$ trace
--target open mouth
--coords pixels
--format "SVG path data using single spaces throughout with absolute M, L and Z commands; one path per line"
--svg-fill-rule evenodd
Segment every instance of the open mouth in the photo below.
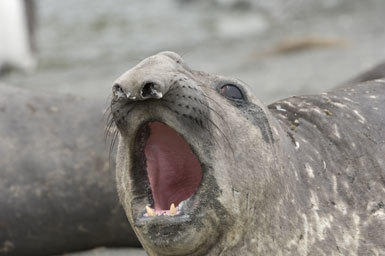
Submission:
M 143 217 L 151 217 L 164 215 L 171 216 L 183 214 L 183 208 L 184 202 L 190 198 L 196 191 L 202 179 L 202 169 L 199 161 L 184 138 L 174 130 L 168 126 L 160 122 L 149 122 L 141 129 L 146 131 L 147 135 L 142 148 L 142 153 L 145 159 L 146 173 L 149 185 L 148 197 L 150 204 L 145 207 Z

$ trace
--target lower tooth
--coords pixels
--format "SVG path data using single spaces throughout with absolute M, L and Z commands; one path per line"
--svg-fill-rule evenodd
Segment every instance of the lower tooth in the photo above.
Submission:
M 177 212 L 177 210 L 173 202 L 170 207 L 169 213 L 171 214 L 169 215 L 175 215 Z
M 146 206 L 146 211 L 148 216 L 151 217 L 155 216 L 155 210 L 148 206 Z

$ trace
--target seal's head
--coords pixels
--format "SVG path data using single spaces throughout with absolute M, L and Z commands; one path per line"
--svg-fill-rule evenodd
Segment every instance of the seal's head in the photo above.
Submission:
M 274 140 L 269 123 L 270 119 L 265 108 L 251 96 L 246 86 L 237 80 L 191 70 L 176 53 L 163 52 L 146 59 L 117 79 L 113 87 L 113 94 L 111 108 L 112 117 L 119 131 L 119 142 L 117 156 L 117 182 L 119 194 L 129 220 L 145 249 L 151 255 L 199 255 L 220 252 L 235 246 L 241 246 L 246 230 L 258 225 L 258 216 L 249 219 L 250 210 L 269 208 L 271 204 L 262 202 L 274 194 L 269 185 L 274 179 L 271 169 L 274 165 Z

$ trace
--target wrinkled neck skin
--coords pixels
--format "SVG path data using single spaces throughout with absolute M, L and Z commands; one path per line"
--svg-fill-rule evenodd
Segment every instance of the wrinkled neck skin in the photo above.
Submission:
M 286 133 L 287 128 L 281 126 L 278 121 L 270 114 L 269 110 L 265 109 L 259 105 L 265 112 L 271 132 L 271 141 L 267 142 L 260 137 L 264 137 L 258 129 L 245 128 L 244 123 L 240 122 L 231 127 L 232 132 L 242 135 L 233 142 L 234 157 L 225 145 L 218 150 L 218 164 L 224 164 L 215 169 L 220 170 L 216 176 L 220 179 L 219 183 L 223 193 L 220 200 L 224 206 L 228 206 L 228 210 L 234 217 L 234 225 L 229 228 L 226 234 L 207 255 L 287 255 L 292 253 L 296 255 L 300 254 L 302 248 L 297 243 L 305 229 L 302 216 L 297 213 L 307 214 L 307 202 L 301 200 L 301 180 L 294 174 L 305 170 L 297 170 L 296 166 L 302 166 L 295 157 L 295 147 Z M 234 117 L 228 113 L 230 121 L 239 118 L 239 113 L 234 113 Z M 228 168 L 229 162 L 222 159 L 229 159 L 232 167 Z M 225 176 L 223 170 L 228 170 Z M 254 98 L 254 103 L 258 102 Z

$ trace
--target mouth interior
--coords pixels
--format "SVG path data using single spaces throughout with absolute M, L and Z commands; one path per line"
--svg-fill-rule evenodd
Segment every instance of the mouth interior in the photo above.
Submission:
M 169 210 L 173 202 L 177 207 L 179 203 L 188 198 L 195 192 L 202 178 L 202 172 L 200 163 L 183 137 L 179 135 L 176 131 L 164 124 L 159 122 L 152 122 L 148 124 L 150 130 L 150 134 L 146 142 L 144 151 L 146 159 L 147 173 L 151 188 L 154 201 L 154 207 L 155 211 Z

